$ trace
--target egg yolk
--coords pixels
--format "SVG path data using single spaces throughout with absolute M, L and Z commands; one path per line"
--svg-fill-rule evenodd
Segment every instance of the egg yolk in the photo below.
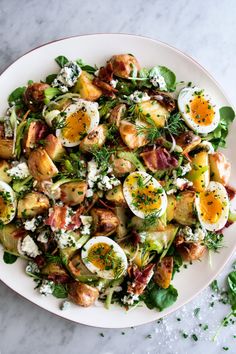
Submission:
M 206 222 L 212 224 L 216 223 L 219 219 L 221 215 L 223 208 L 222 202 L 221 201 L 219 197 L 216 193 L 217 192 L 211 191 L 213 192 L 201 192 L 200 195 L 200 210 L 202 219 Z
M 144 213 L 148 214 L 150 212 L 160 209 L 161 205 L 161 199 L 160 194 L 162 193 L 162 189 L 157 189 L 159 188 L 154 187 L 152 183 L 144 182 L 146 181 L 141 179 L 143 178 L 139 176 L 132 176 L 131 178 L 130 176 L 127 184 L 130 190 L 130 191 L 132 198 L 132 202 L 133 206 Z
M 89 249 L 88 254 L 88 261 L 94 265 L 96 267 L 101 270 L 109 270 L 113 268 L 113 264 L 114 254 L 113 247 L 105 243 L 99 243 L 94 245 Z
M 188 112 L 192 120 L 197 124 L 201 126 L 206 126 L 210 125 L 213 121 L 215 113 L 213 108 L 210 104 L 208 100 L 205 99 L 203 95 L 196 95 L 192 101 L 191 101 L 189 106 L 188 108 L 189 112 Z
M 90 126 L 91 122 L 91 120 L 89 116 L 86 111 L 82 110 L 80 110 L 76 112 L 67 117 L 66 122 L 66 126 L 63 128 L 62 133 L 63 138 L 67 139 L 71 142 L 76 142 L 82 137 L 85 132 L 87 132 Z

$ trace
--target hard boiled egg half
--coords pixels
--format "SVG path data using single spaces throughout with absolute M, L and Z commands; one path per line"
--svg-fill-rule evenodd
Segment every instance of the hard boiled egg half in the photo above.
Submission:
M 126 271 L 128 265 L 126 256 L 122 248 L 114 241 L 108 237 L 104 236 L 100 236 L 96 237 L 93 237 L 84 245 L 82 250 L 81 257 L 83 261 L 86 266 L 91 272 L 96 274 L 100 277 L 106 279 L 115 279 L 121 277 Z
M 0 181 L 0 220 L 3 224 L 7 224 L 14 218 L 16 211 L 16 199 L 15 194 L 11 187 L 6 183 L 2 181 Z
M 167 198 L 165 192 L 160 184 L 154 177 L 147 173 L 138 171 L 132 173 L 128 176 L 124 182 L 123 187 L 123 193 L 127 203 L 132 212 L 137 216 L 143 219 L 148 216 L 156 213 L 158 217 L 162 215 L 165 211 L 167 207 Z
M 221 183 L 211 181 L 206 190 L 198 194 L 196 198 L 196 208 L 198 215 L 199 220 L 201 224 L 206 230 L 213 231 L 217 231 L 222 229 L 225 225 L 228 219 L 229 211 L 229 202 L 228 195 L 225 188 Z
M 219 110 L 216 105 L 213 101 L 211 97 L 198 87 L 186 87 L 180 91 L 178 98 L 178 106 L 181 114 L 186 124 L 193 130 L 201 134 L 207 134 L 215 130 L 219 123 L 220 119 Z
M 78 99 L 77 101 L 74 101 L 74 103 L 68 106 L 64 112 L 65 117 L 64 128 L 56 130 L 56 135 L 60 140 L 62 144 L 67 147 L 73 147 L 78 145 L 85 135 L 98 126 L 99 122 L 99 117 L 98 104 L 95 102 L 86 101 L 82 99 Z

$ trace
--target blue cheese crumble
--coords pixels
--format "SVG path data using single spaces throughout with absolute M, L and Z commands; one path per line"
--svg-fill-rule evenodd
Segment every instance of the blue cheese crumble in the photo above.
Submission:
M 134 93 L 129 96 L 129 99 L 135 103 L 139 103 L 142 102 L 151 100 L 150 99 L 150 97 L 146 92 L 138 91 L 137 90 L 133 92 Z
M 45 280 L 43 280 L 39 288 L 40 295 L 41 294 L 45 296 L 52 294 L 54 290 L 55 285 L 53 281 Z
M 206 231 L 202 228 L 198 226 L 194 230 L 190 227 L 188 226 L 184 226 L 186 227 L 181 228 L 178 234 L 184 236 L 185 241 L 188 242 L 198 242 L 203 241 L 206 235 Z
M 37 245 L 32 238 L 28 234 L 20 243 L 18 246 L 19 253 L 30 257 L 34 258 L 39 255 L 41 254 L 41 253 Z
M 90 235 L 91 231 L 91 227 L 92 221 L 93 220 L 91 216 L 87 216 L 81 215 L 80 217 L 82 224 L 82 228 L 80 230 L 82 235 Z
M 87 180 L 89 187 L 90 192 L 89 196 L 91 196 L 91 190 L 93 190 L 96 186 L 99 190 L 103 191 L 106 191 L 111 189 L 116 186 L 118 186 L 121 182 L 113 175 L 102 175 L 100 170 L 95 160 L 92 160 L 88 162 L 88 171 Z M 107 173 L 111 173 L 112 172 L 112 168 L 108 168 L 109 169 L 105 172 Z
M 149 75 L 149 79 L 153 86 L 158 88 L 162 91 L 167 91 L 167 86 L 164 77 L 161 75 L 160 70 L 158 67 L 156 67 L 152 69 Z
M 24 179 L 30 176 L 30 172 L 29 171 L 28 166 L 25 162 L 17 163 L 17 164 L 7 171 L 7 174 L 13 178 L 18 179 Z
M 70 309 L 71 305 L 72 304 L 68 301 L 66 300 L 62 302 L 60 306 L 60 310 L 65 311 L 69 309 Z
M 64 93 L 68 92 L 69 88 L 73 87 L 75 84 L 82 71 L 79 65 L 75 62 L 69 61 L 60 71 L 56 78 L 54 80 L 52 84 L 53 87 L 56 87 Z

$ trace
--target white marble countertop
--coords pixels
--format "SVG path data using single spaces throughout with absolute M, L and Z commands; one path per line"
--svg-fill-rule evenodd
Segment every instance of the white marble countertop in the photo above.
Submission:
M 23 53 L 42 43 L 72 35 L 102 32 L 118 32 L 139 34 L 162 40 L 186 52 L 208 69 L 221 84 L 234 104 L 236 100 L 235 80 L 236 74 L 236 23 L 235 19 L 236 7 L 235 0 L 196 1 L 192 0 L 121 0 L 117 1 L 107 0 L 69 0 L 65 1 L 7 0 L 0 0 L 0 70 L 2 70 Z M 192 302 L 179 311 L 164 319 L 162 323 L 153 323 L 135 328 L 120 330 L 103 330 L 75 324 L 59 318 L 39 308 L 15 294 L 0 282 L 0 354 L 56 353 L 103 354 L 156 354 L 161 353 L 165 354 L 236 353 L 236 326 L 232 325 L 222 330 L 217 341 L 213 343 L 211 340 L 220 322 L 229 310 L 227 306 L 220 304 L 216 301 L 213 307 L 209 305 L 212 301 L 212 293 L 208 288 Z M 225 275 L 230 271 L 231 263 L 225 269 L 220 278 L 224 281 Z M 195 332 L 199 341 L 194 341 L 190 336 Z M 194 316 L 194 309 L 201 307 L 198 316 Z M 185 339 L 181 334 L 181 330 L 190 335 Z M 202 328 L 205 323 L 209 326 L 205 332 Z

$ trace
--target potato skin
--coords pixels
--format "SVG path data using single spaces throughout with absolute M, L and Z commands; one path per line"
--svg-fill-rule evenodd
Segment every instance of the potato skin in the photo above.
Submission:
M 3 160 L 0 160 L 0 180 L 6 182 L 6 183 L 10 183 L 12 179 L 7 173 L 7 170 L 10 169 L 10 165 L 7 161 Z
M 107 126 L 104 124 L 100 124 L 102 125 L 99 125 L 88 134 L 80 143 L 79 147 L 81 151 L 85 152 L 89 152 L 95 149 L 99 148 L 103 146 L 106 140 L 107 130 Z
M 9 139 L 1 138 L 0 136 L 0 158 L 3 159 L 12 159 L 13 157 L 13 143 L 14 145 L 13 139 Z
M 102 91 L 96 86 L 92 83 L 93 79 L 93 76 L 90 74 L 84 71 L 82 71 L 82 72 L 78 79 L 76 83 L 73 91 L 80 94 L 81 98 L 82 98 L 89 101 L 95 101 L 102 95 Z
M 49 134 L 45 139 L 45 150 L 49 156 L 53 161 L 58 161 L 62 158 L 66 151 L 65 150 L 60 141 L 57 137 L 52 134 Z
M 80 181 L 76 182 L 71 182 L 65 183 L 60 187 L 61 191 L 61 200 L 66 204 L 72 206 L 74 206 L 83 202 L 84 200 L 87 189 L 87 183 L 84 181 Z
M 113 203 L 116 206 L 125 206 L 127 205 L 123 194 L 123 190 L 122 185 L 119 185 L 115 187 L 108 191 L 107 191 L 105 196 L 108 201 Z
M 104 236 L 108 236 L 114 233 L 116 230 L 120 222 L 116 215 L 111 210 L 99 208 L 94 208 L 90 211 L 92 218 L 93 216 L 93 230 L 94 228 L 93 235 L 96 236 L 102 235 Z
M 20 199 L 18 203 L 17 210 L 17 218 L 32 217 L 39 215 L 45 212 L 50 206 L 49 200 L 44 194 L 37 192 L 30 192 L 23 197 L 25 198 Z
M 98 299 L 99 293 L 98 289 L 84 283 L 76 282 L 74 282 L 69 285 L 69 298 L 76 304 L 84 307 L 88 307 L 92 305 Z
M 128 173 L 134 172 L 136 168 L 135 167 L 131 162 L 122 158 L 114 158 L 112 162 L 113 174 L 117 177 L 121 177 Z
M 185 154 L 189 152 L 194 148 L 201 142 L 201 138 L 193 133 L 192 131 L 188 131 L 181 134 L 181 135 L 176 138 L 176 143 L 180 146 L 182 147 L 183 151 Z
M 39 181 L 48 180 L 58 174 L 58 170 L 57 168 L 49 156 L 45 149 L 39 148 L 39 149 L 32 151 L 29 156 L 28 162 L 28 166 L 31 174 L 35 179 Z
M 112 109 L 112 110 L 109 117 L 109 123 L 116 125 L 118 128 L 123 117 L 126 111 L 126 105 L 124 104 L 120 104 L 116 106 Z
M 155 283 L 161 287 L 165 289 L 167 289 L 169 286 L 172 278 L 173 268 L 173 257 L 169 256 L 166 256 L 158 263 L 154 271 L 154 276 L 153 278 Z
M 147 144 L 149 142 L 148 141 L 145 135 L 142 134 L 138 135 L 138 132 L 135 125 L 125 120 L 122 120 L 120 123 L 119 130 L 121 137 L 124 143 L 131 149 L 136 149 Z
M 47 127 L 42 121 L 38 120 L 39 121 L 35 121 L 31 122 L 26 133 L 25 133 L 23 141 L 23 146 L 25 155 L 28 156 L 31 150 L 34 149 L 37 144 L 37 142 L 45 137 L 47 131 Z
M 231 169 L 231 165 L 222 152 L 216 152 L 214 153 L 209 155 L 210 170 L 211 178 L 214 181 L 219 182 L 224 185 L 224 186 L 228 184 L 230 177 Z
M 196 220 L 194 214 L 194 203 L 196 195 L 194 191 L 186 191 L 179 193 L 180 197 L 176 200 L 176 205 L 174 213 L 174 218 L 176 221 L 182 225 L 190 225 L 194 224 Z
M 44 102 L 45 95 L 44 94 L 44 90 L 50 87 L 48 84 L 44 83 L 34 83 L 30 85 L 29 85 L 26 90 L 24 94 L 24 99 L 25 103 L 29 109 L 33 112 L 36 112 L 43 108 Z
M 127 78 L 131 76 L 133 70 L 136 69 L 138 72 L 141 68 L 140 65 L 135 57 L 129 54 L 122 54 L 118 55 L 114 55 L 107 63 L 112 65 L 112 70 L 114 74 L 115 75 L 122 78 Z
M 179 245 L 176 248 L 178 252 L 181 256 L 184 261 L 191 261 L 200 259 L 204 255 L 207 250 L 206 246 L 201 244 L 202 243 L 190 243 L 184 242 Z

